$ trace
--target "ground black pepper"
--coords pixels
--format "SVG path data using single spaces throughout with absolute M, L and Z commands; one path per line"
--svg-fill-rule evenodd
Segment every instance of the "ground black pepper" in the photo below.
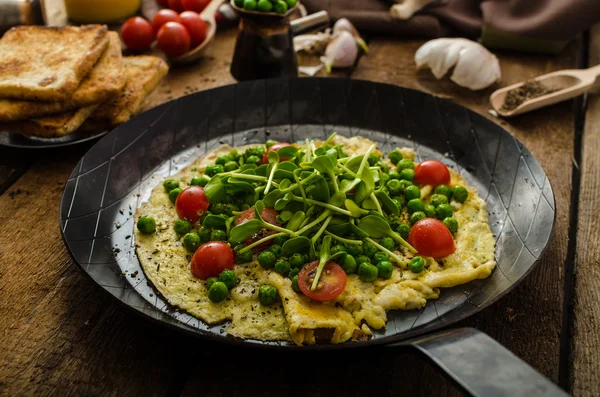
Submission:
M 511 111 L 515 109 L 525 101 L 539 97 L 560 90 L 557 88 L 551 88 L 535 80 L 528 80 L 522 85 L 509 91 L 506 96 L 503 104 L 500 110 L 507 111 Z

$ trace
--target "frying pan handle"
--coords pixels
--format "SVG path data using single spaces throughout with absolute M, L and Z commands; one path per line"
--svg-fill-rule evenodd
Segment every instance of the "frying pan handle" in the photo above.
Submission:
M 396 344 L 415 348 L 434 363 L 471 396 L 502 397 L 569 396 L 565 392 L 488 335 L 473 328 L 461 328 L 437 333 Z

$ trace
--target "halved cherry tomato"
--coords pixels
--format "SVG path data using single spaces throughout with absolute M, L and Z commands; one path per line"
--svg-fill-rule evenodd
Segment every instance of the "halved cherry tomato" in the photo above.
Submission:
M 264 208 L 261 214 L 262 219 L 271 224 L 275 225 L 280 226 L 276 220 L 278 213 L 276 210 L 269 208 Z M 270 230 L 266 229 L 262 229 L 250 238 L 245 240 L 245 244 L 248 245 L 263 238 L 275 233 L 277 232 Z M 239 215 L 236 221 L 236 226 L 244 223 L 252 219 L 255 219 L 255 215 L 254 208 L 250 208 L 243 213 Z M 255 248 L 259 250 L 268 246 L 272 244 L 272 240 L 260 244 Z
M 182 191 L 177 198 L 175 205 L 177 213 L 180 218 L 185 219 L 193 223 L 198 221 L 203 213 L 207 211 L 210 203 L 204 192 L 204 188 L 197 186 L 190 186 Z
M 136 51 L 143 50 L 149 48 L 154 38 L 154 33 L 151 24 L 141 17 L 131 17 L 122 26 L 120 31 L 121 37 L 127 48 Z
M 179 14 L 177 12 L 170 9 L 162 9 L 156 13 L 152 20 L 152 28 L 156 34 L 162 26 L 168 22 L 181 22 Z
M 276 152 L 283 147 L 290 146 L 292 146 L 292 144 L 283 142 L 284 143 L 277 143 L 273 145 L 269 148 L 266 151 L 263 157 L 262 162 L 264 164 L 268 164 L 268 155 L 271 151 L 275 151 Z M 289 160 L 288 158 L 280 158 L 280 161 L 284 161 Z
M 315 261 L 303 267 L 298 276 L 298 285 L 304 294 L 310 298 L 317 301 L 326 301 L 334 299 L 344 291 L 347 281 L 347 276 L 343 269 L 337 264 L 333 262 L 326 263 L 324 267 L 316 289 L 311 292 L 311 286 L 315 276 L 319 261 Z
M 168 2 L 169 8 L 178 12 L 180 12 L 184 11 L 182 3 L 182 0 L 168 0 Z
M 456 248 L 452 235 L 446 226 L 439 220 L 431 218 L 425 218 L 415 223 L 411 228 L 408 239 L 408 243 L 414 247 L 420 254 L 436 258 L 445 257 L 455 252 Z
M 205 39 L 207 35 L 207 26 L 205 22 L 196 12 L 190 11 L 185 11 L 179 15 L 180 22 L 187 30 L 190 36 L 191 42 L 191 47 L 194 48 L 201 44 Z
M 196 251 L 190 263 L 190 268 L 193 275 L 198 278 L 205 280 L 211 277 L 218 277 L 223 270 L 232 270 L 234 267 L 234 254 L 229 245 L 223 242 L 208 242 L 199 247 Z
M 178 57 L 189 51 L 191 43 L 190 35 L 185 27 L 181 23 L 175 22 L 166 22 L 159 30 L 157 36 L 157 43 L 159 48 L 169 57 Z
M 416 166 L 415 171 L 415 180 L 420 182 L 426 185 L 430 185 L 437 186 L 443 184 L 450 184 L 450 174 L 448 169 L 446 165 L 439 161 L 435 160 L 425 160 Z
M 203 11 L 206 6 L 210 3 L 210 0 L 181 0 L 181 3 L 184 9 L 189 11 L 193 11 L 197 13 L 199 13 Z

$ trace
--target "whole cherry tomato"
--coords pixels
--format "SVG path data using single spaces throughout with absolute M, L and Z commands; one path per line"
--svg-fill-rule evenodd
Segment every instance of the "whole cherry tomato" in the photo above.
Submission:
M 417 250 L 419 254 L 436 258 L 440 258 L 450 255 L 455 252 L 456 248 L 452 235 L 446 226 L 439 220 L 431 218 L 425 218 L 415 223 L 412 227 L 409 234 L 408 243 Z
M 187 30 L 190 36 L 191 42 L 191 47 L 194 48 L 201 44 L 205 39 L 207 35 L 207 26 L 204 20 L 203 21 L 196 12 L 192 11 L 186 11 L 180 14 L 180 22 Z
M 178 196 L 175 204 L 177 213 L 180 218 L 185 219 L 193 223 L 197 222 L 200 218 L 202 214 L 208 210 L 210 203 L 204 192 L 204 188 L 197 186 L 190 186 L 182 191 Z
M 186 28 L 181 24 L 177 22 L 168 22 L 159 29 L 157 36 L 157 43 L 159 48 L 169 57 L 178 57 L 189 51 L 191 42 L 190 36 Z
M 443 184 L 450 184 L 450 174 L 448 169 L 446 165 L 439 161 L 435 160 L 425 160 L 416 166 L 415 171 L 415 180 L 422 183 L 426 185 L 430 185 L 437 186 Z
M 210 0 L 181 0 L 182 5 L 185 10 L 192 11 L 199 13 L 203 11 L 206 6 L 210 3 Z
M 205 280 L 211 277 L 218 277 L 223 270 L 232 270 L 234 267 L 234 254 L 229 245 L 223 242 L 215 242 L 206 243 L 199 247 L 194 254 L 190 264 L 190 270 L 195 277 Z
M 314 300 L 319 301 L 326 301 L 334 299 L 344 291 L 347 281 L 347 276 L 343 269 L 337 264 L 333 262 L 326 263 L 322 272 L 316 289 L 312 292 L 311 288 L 317 269 L 319 261 L 315 261 L 305 266 L 304 266 L 298 275 L 298 286 L 305 295 Z
M 168 0 L 168 4 L 169 8 L 178 12 L 180 12 L 184 11 L 183 5 L 181 0 Z
M 154 33 L 151 24 L 141 17 L 132 17 L 125 22 L 121 28 L 121 37 L 127 48 L 136 51 L 143 50 L 149 48 L 154 38 Z
M 170 9 L 162 9 L 156 13 L 152 21 L 152 28 L 156 34 L 162 26 L 168 22 L 181 22 L 180 17 L 178 13 Z
M 284 143 L 278 143 L 273 145 L 269 148 L 266 151 L 263 157 L 262 162 L 264 164 L 268 164 L 268 155 L 271 151 L 275 151 L 276 152 L 283 147 L 290 146 L 292 146 L 292 144 L 283 142 Z M 289 160 L 288 158 L 280 158 L 280 161 L 284 161 Z

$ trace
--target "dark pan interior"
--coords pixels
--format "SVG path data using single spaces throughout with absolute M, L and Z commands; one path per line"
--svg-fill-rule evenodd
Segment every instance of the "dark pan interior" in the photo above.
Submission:
M 173 174 L 207 151 L 222 143 L 237 146 L 252 143 L 263 143 L 267 140 L 300 141 L 307 137 L 324 138 L 334 131 L 347 136 L 361 135 L 378 142 L 384 151 L 399 146 L 414 147 L 422 159 L 430 158 L 439 159 L 462 174 L 480 193 L 487 202 L 491 229 L 497 237 L 496 258 L 498 265 L 489 278 L 442 290 L 441 296 L 421 310 L 388 312 L 388 326 L 367 342 L 316 346 L 321 349 L 363 346 L 401 340 L 451 324 L 488 306 L 510 290 L 530 272 L 549 242 L 555 218 L 555 201 L 550 183 L 542 167 L 522 143 L 496 124 L 459 105 L 416 91 L 395 86 L 355 80 L 306 78 L 262 80 L 232 85 L 190 95 L 157 107 L 120 126 L 98 142 L 79 162 L 66 185 L 60 208 L 60 222 L 64 239 L 73 258 L 94 281 L 124 304 L 155 320 L 199 336 L 228 342 L 278 347 L 297 348 L 292 344 L 233 339 L 222 332 L 228 325 L 208 326 L 201 321 L 168 305 L 146 280 L 133 249 L 133 213 L 139 204 L 147 199 L 152 188 L 167 176 Z

